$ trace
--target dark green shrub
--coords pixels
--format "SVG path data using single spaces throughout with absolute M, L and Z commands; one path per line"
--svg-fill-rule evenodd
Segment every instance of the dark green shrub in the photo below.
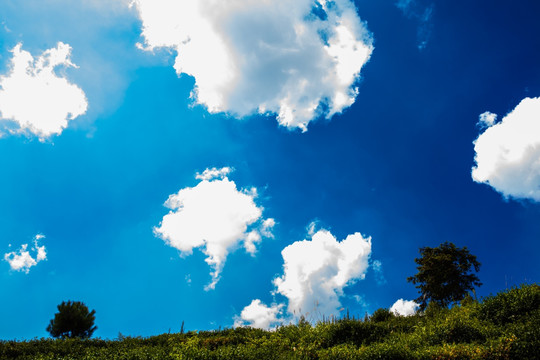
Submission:
M 388 325 L 369 322 L 365 322 L 356 320 L 343 319 L 337 321 L 334 323 L 326 325 L 321 335 L 322 341 L 322 345 L 325 347 L 331 347 L 336 345 L 348 343 L 358 346 L 375 342 L 385 341 L 383 340 L 390 332 Z
M 439 312 L 437 316 L 425 317 L 416 329 L 414 334 L 419 344 L 436 345 L 458 343 L 477 343 L 484 342 L 487 338 L 495 336 L 497 332 L 494 325 L 488 322 L 482 321 L 475 317 L 474 309 L 457 306 L 451 309 L 444 309 Z
M 412 350 L 402 343 L 377 343 L 360 349 L 359 353 L 360 353 L 359 359 L 366 360 L 408 360 L 415 359 L 414 355 Z
M 318 352 L 319 360 L 353 360 L 360 359 L 361 357 L 359 349 L 355 346 L 350 344 L 342 344 L 327 349 L 323 349 Z
M 530 314 L 522 321 L 517 322 L 505 325 L 504 330 L 515 339 L 512 343 L 511 351 L 512 359 L 529 360 L 534 360 L 540 358 L 540 309 L 538 309 Z
M 516 321 L 527 316 L 540 308 L 540 286 L 537 284 L 524 285 L 518 287 L 514 287 L 509 290 L 501 292 L 494 296 L 489 296 L 482 301 L 479 311 L 480 318 L 489 320 L 497 324 L 502 325 Z
M 382 322 L 387 321 L 393 317 L 395 316 L 392 312 L 387 309 L 381 308 L 379 308 L 371 315 L 370 320 L 374 322 Z

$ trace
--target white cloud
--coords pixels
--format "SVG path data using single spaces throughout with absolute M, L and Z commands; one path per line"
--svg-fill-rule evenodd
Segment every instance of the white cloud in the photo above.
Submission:
M 252 254 L 256 251 L 256 244 L 261 241 L 261 237 L 267 237 L 271 236 L 272 219 L 262 219 L 263 208 L 255 203 L 257 192 L 255 188 L 238 190 L 234 181 L 229 180 L 226 174 L 231 171 L 223 169 L 207 169 L 202 175 L 197 175 L 201 181 L 193 188 L 188 187 L 180 190 L 177 194 L 170 195 L 165 204 L 171 211 L 164 216 L 159 227 L 154 228 L 155 234 L 164 240 L 168 245 L 180 250 L 183 256 L 190 255 L 194 248 L 200 248 L 207 257 L 205 261 L 214 269 L 211 273 L 212 281 L 205 289 L 214 289 L 218 281 L 228 253 L 240 244 L 244 245 L 245 249 Z
M 279 316 L 283 307 L 283 304 L 274 304 L 269 307 L 262 303 L 259 299 L 255 299 L 249 305 L 244 308 L 239 316 L 235 317 L 234 327 L 246 326 L 255 327 L 253 328 L 270 329 L 276 326 L 280 321 L 281 323 Z
M 280 124 L 289 128 L 299 128 L 305 131 L 309 122 L 322 115 L 329 118 L 353 104 L 358 91 L 355 85 L 362 67 L 369 59 L 373 49 L 371 37 L 358 16 L 354 3 L 349 0 L 321 1 L 305 0 L 288 1 L 280 0 L 232 0 L 219 2 L 211 0 L 188 1 L 166 0 L 134 0 L 132 4 L 137 8 L 143 25 L 142 34 L 146 43 L 140 47 L 150 51 L 159 48 L 170 48 L 177 52 L 174 68 L 178 74 L 187 74 L 195 78 L 195 88 L 192 94 L 195 101 L 206 106 L 211 113 L 225 112 L 241 117 L 258 112 L 276 114 Z M 327 107 L 326 113 L 322 114 L 321 103 Z
M 499 122 L 489 127 L 474 141 L 475 157 L 476 166 L 472 168 L 472 177 L 476 182 L 488 184 L 506 197 L 540 201 L 540 98 L 524 98 L 517 107 Z
M 358 233 L 348 235 L 346 239 L 340 242 L 328 231 L 323 229 L 313 233 L 315 224 L 311 223 L 307 228 L 312 240 L 304 240 L 295 242 L 282 250 L 282 255 L 284 262 L 283 268 L 284 274 L 273 281 L 275 288 L 274 295 L 279 294 L 285 297 L 288 302 L 287 310 L 288 315 L 281 316 L 281 310 L 286 304 L 273 304 L 270 308 L 263 304 L 257 299 L 244 309 L 239 317 L 235 317 L 235 326 L 239 326 L 247 322 L 250 326 L 266 328 L 277 322 L 288 322 L 298 318 L 303 315 L 310 319 L 314 319 L 320 316 L 338 315 L 341 304 L 339 299 L 343 294 L 344 288 L 360 279 L 364 279 L 368 267 L 371 250 L 371 238 Z
M 88 105 L 84 92 L 78 87 L 70 82 L 63 76 L 58 76 L 56 69 L 60 67 L 77 67 L 70 61 L 71 47 L 59 41 L 56 48 L 48 49 L 35 60 L 29 52 L 22 50 L 22 44 L 16 45 L 12 51 L 11 69 L 7 75 L 0 77 L 0 107 L 1 119 L 13 122 L 15 126 L 7 131 L 14 133 L 19 132 L 30 132 L 42 138 L 61 133 L 67 126 L 69 121 L 85 113 Z
M 491 126 L 495 124 L 497 117 L 497 115 L 488 111 L 485 112 L 479 115 L 479 119 L 478 124 L 481 128 L 486 128 Z
M 419 306 L 417 303 L 411 300 L 407 300 L 399 299 L 394 303 L 390 309 L 390 311 L 397 315 L 404 316 L 410 316 L 415 314 Z
M 22 271 L 28 274 L 31 268 L 41 261 L 46 260 L 46 255 L 47 255 L 45 246 L 39 246 L 39 240 L 45 237 L 41 234 L 37 234 L 34 239 L 34 245 L 29 252 L 28 248 L 28 244 L 23 244 L 19 250 L 17 251 L 6 253 L 4 256 L 4 260 L 8 262 L 12 270 L 17 271 Z M 36 254 L 34 258 L 31 254 L 30 251 Z
M 359 233 L 351 234 L 344 240 L 340 242 L 327 230 L 320 230 L 313 235 L 311 240 L 298 241 L 286 247 L 282 252 L 284 263 L 283 268 L 284 272 L 282 276 L 274 280 L 276 292 L 288 298 L 288 312 L 297 315 L 316 312 L 326 316 L 336 314 L 341 305 L 339 298 L 343 293 L 343 288 L 356 281 L 365 277 L 371 250 L 371 238 L 365 238 Z
M 196 174 L 196 179 L 203 180 L 209 180 L 217 178 L 223 178 L 225 177 L 233 171 L 233 169 L 229 167 L 225 167 L 218 169 L 214 167 L 215 168 L 207 169 L 201 174 L 199 173 Z

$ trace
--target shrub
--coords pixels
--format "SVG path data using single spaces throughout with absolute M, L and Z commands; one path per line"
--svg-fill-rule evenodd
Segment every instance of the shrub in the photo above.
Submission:
M 504 325 L 508 323 L 514 322 L 527 316 L 540 308 L 540 287 L 538 284 L 524 285 L 518 287 L 514 287 L 509 290 L 501 292 L 494 296 L 490 296 L 484 299 L 480 307 L 479 314 L 480 318 L 484 319 L 488 319 L 493 322 L 500 325 Z
M 370 318 L 371 321 L 376 322 L 382 322 L 387 321 L 393 317 L 395 316 L 392 312 L 387 309 L 381 308 L 375 311 Z
M 348 343 L 358 346 L 375 342 L 383 341 L 386 336 L 390 333 L 390 329 L 387 325 L 369 322 L 358 321 L 358 320 L 343 319 L 331 324 L 321 325 L 321 329 L 323 329 L 321 336 L 322 345 L 325 347 L 331 347 L 336 345 Z

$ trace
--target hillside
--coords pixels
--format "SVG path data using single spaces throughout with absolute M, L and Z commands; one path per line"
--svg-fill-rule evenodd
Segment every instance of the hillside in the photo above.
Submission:
M 439 309 L 429 305 L 424 313 L 408 317 L 395 316 L 385 309 L 379 309 L 370 317 L 360 320 L 346 317 L 338 320 L 320 321 L 315 326 L 304 320 L 295 325 L 280 326 L 274 331 L 246 328 L 167 334 L 145 338 L 121 337 L 115 340 L 41 339 L 26 341 L 0 341 L 0 359 L 127 359 L 342 359 L 503 359 L 537 360 L 540 349 L 540 285 L 532 284 L 510 289 L 483 299 L 479 302 L 469 298 L 449 309 Z

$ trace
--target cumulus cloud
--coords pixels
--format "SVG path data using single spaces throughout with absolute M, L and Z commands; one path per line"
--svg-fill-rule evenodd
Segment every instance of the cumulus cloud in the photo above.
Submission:
M 256 328 L 267 329 L 274 327 L 281 322 L 279 316 L 283 307 L 283 304 L 274 304 L 269 307 L 262 303 L 260 299 L 255 299 L 249 305 L 244 308 L 239 316 L 235 317 L 234 327 L 247 326 Z
M 287 322 L 298 318 L 302 315 L 312 318 L 322 315 L 326 316 L 337 315 L 341 307 L 340 298 L 345 287 L 365 277 L 368 268 L 371 251 L 371 238 L 358 233 L 348 235 L 346 239 L 339 242 L 329 231 L 322 229 L 314 232 L 314 222 L 308 228 L 308 234 L 312 239 L 295 242 L 282 250 L 283 263 L 283 275 L 273 280 L 275 288 L 274 295 L 283 295 L 287 300 L 287 314 L 280 313 L 285 304 L 274 304 L 270 307 L 263 304 L 257 299 L 244 309 L 241 315 L 235 319 L 235 326 L 245 325 L 266 328 L 277 322 Z
M 353 2 L 349 0 L 298 0 L 294 1 L 272 0 L 265 1 L 245 0 L 216 1 L 210 0 L 188 1 L 166 0 L 134 0 L 132 4 L 136 7 L 142 22 L 143 49 L 151 51 L 158 48 L 169 48 L 177 53 L 174 66 L 177 73 L 195 77 L 195 86 L 192 96 L 196 102 L 207 107 L 211 113 L 226 112 L 238 117 L 246 116 L 254 113 L 276 114 L 280 124 L 289 128 L 299 128 L 305 131 L 309 122 L 322 115 L 329 118 L 353 104 L 358 92 L 355 85 L 362 67 L 369 59 L 373 49 L 371 37 L 358 15 Z
M 535 201 L 540 201 L 540 98 L 524 98 L 517 107 L 499 122 L 495 124 L 493 119 L 492 124 L 474 141 L 475 157 L 476 166 L 472 168 L 472 179 L 477 182 L 488 184 L 507 198 L 528 199 Z M 493 117 L 494 120 L 494 114 L 488 115 L 481 114 L 488 120 L 482 120 L 487 126 Z
M 404 316 L 410 316 L 415 314 L 419 306 L 417 303 L 411 300 L 407 300 L 399 299 L 394 303 L 390 309 L 390 311 L 397 315 Z
M 314 311 L 326 315 L 336 314 L 341 305 L 339 298 L 343 293 L 343 288 L 359 279 L 364 279 L 371 251 L 371 238 L 365 238 L 359 233 L 348 235 L 346 239 L 340 242 L 327 230 L 322 229 L 316 232 L 310 240 L 298 241 L 286 247 L 282 252 L 284 263 L 282 276 L 275 279 L 276 292 L 288 298 L 288 310 L 292 315 Z
M 45 237 L 39 234 L 34 237 L 33 247 L 28 251 L 28 244 L 23 244 L 19 250 L 17 251 L 6 253 L 4 256 L 4 260 L 8 262 L 12 270 L 16 271 L 20 271 L 24 272 L 28 274 L 31 267 L 36 266 L 40 262 L 46 259 L 47 254 L 45 246 L 39 246 L 39 241 Z M 33 254 L 32 256 L 31 251 Z
M 41 138 L 45 138 L 55 134 L 60 134 L 67 126 L 69 121 L 85 113 L 88 105 L 84 92 L 77 86 L 69 82 L 65 77 L 57 74 L 56 69 L 60 67 L 78 67 L 70 61 L 71 47 L 59 41 L 56 48 L 49 49 L 36 59 L 29 52 L 22 50 L 22 44 L 16 45 L 12 51 L 13 55 L 9 72 L 5 75 L 0 77 L 0 109 L 1 119 L 6 120 L 10 123 L 8 131 L 12 133 L 23 132 L 33 133 Z
M 170 195 L 165 204 L 171 211 L 163 217 L 160 226 L 154 228 L 155 234 L 161 238 L 169 245 L 179 250 L 183 256 L 191 255 L 194 248 L 200 248 L 207 257 L 205 261 L 212 267 L 212 281 L 205 289 L 214 289 L 220 277 L 228 253 L 236 247 L 242 244 L 249 253 L 255 253 L 257 244 L 261 241 L 262 237 L 271 237 L 271 229 L 274 224 L 273 219 L 262 219 L 263 207 L 256 205 L 257 192 L 256 188 L 238 190 L 235 182 L 228 179 L 229 168 L 209 169 L 196 177 L 201 181 L 193 188 L 187 187 L 174 194 Z

